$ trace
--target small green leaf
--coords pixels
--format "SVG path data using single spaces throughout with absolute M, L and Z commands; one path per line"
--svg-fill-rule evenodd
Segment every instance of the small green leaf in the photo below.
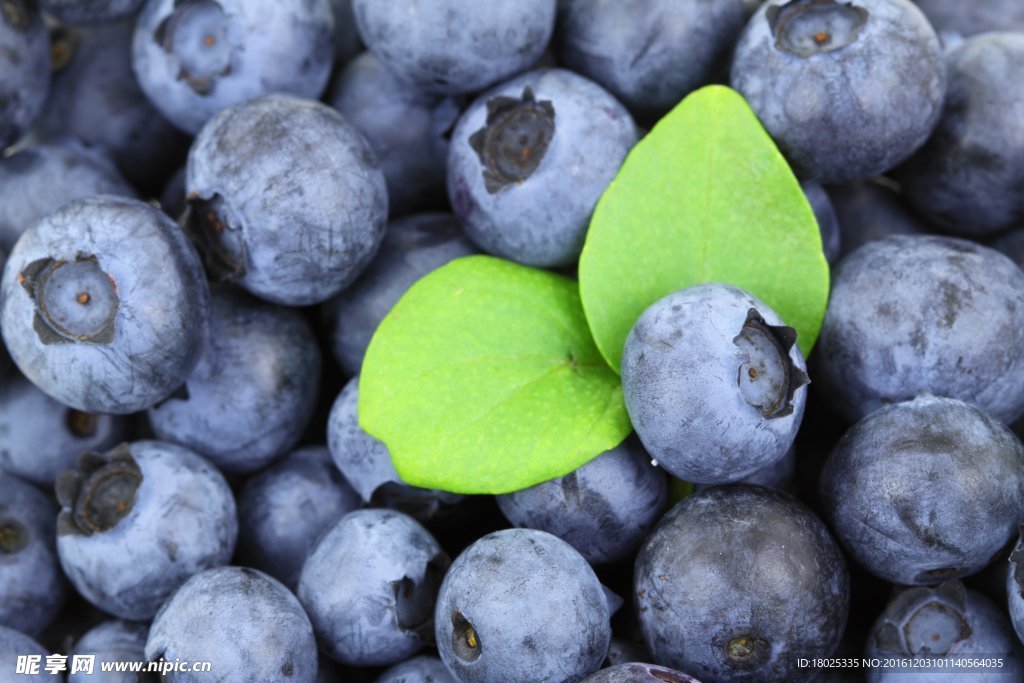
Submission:
M 507 493 L 567 474 L 599 454 L 618 445 L 631 431 L 618 376 L 606 365 L 589 332 L 575 282 L 561 276 L 487 256 L 470 256 L 457 259 L 421 279 L 402 297 L 376 331 L 364 359 L 360 381 L 359 418 L 362 428 L 388 445 L 396 469 L 404 481 L 417 486 L 463 493 Z
M 805 355 L 809 353 L 821 327 L 828 296 L 829 274 L 815 217 L 792 171 L 743 98 L 724 86 L 710 86 L 692 93 L 661 121 L 632 151 L 595 208 L 579 266 L 581 296 L 589 325 L 604 357 L 618 371 L 625 340 L 633 324 L 649 305 L 672 292 L 701 282 L 720 281 L 744 288 L 762 299 L 798 332 L 798 344 Z

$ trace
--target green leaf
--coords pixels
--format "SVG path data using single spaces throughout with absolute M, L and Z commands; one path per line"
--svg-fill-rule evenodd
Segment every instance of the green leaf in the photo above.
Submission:
M 507 493 L 567 474 L 599 454 L 618 445 L 631 431 L 618 376 L 608 367 L 593 342 L 582 309 L 576 283 L 562 276 L 479 254 L 457 259 L 421 279 L 402 297 L 376 331 L 365 357 L 360 378 L 359 421 L 364 430 L 387 444 L 399 476 L 412 485 L 463 493 Z
M 821 326 L 828 297 L 829 272 L 815 218 L 794 174 L 741 95 L 723 86 L 708 86 L 689 95 L 635 146 L 595 209 L 579 265 L 579 284 L 588 322 L 604 358 L 618 371 L 625 340 L 633 324 L 649 305 L 674 291 L 703 282 L 719 281 L 739 286 L 761 298 L 798 332 L 798 343 L 805 356 L 810 352 Z

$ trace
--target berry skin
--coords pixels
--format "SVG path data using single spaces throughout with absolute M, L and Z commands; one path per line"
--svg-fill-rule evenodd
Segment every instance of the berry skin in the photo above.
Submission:
M 206 337 L 209 317 L 209 289 L 196 253 L 178 226 L 152 206 L 132 199 L 103 195 L 72 201 L 47 216 L 23 234 L 8 258 L 0 292 L 0 315 L 6 347 L 22 373 L 46 393 L 66 405 L 85 412 L 124 414 L 143 410 L 164 399 L 180 387 L 197 362 Z
M 522 490 L 496 497 L 499 508 L 509 521 L 516 526 L 546 531 L 568 542 L 591 564 L 605 563 L 623 559 L 635 550 L 663 512 L 667 502 L 667 480 L 664 473 L 651 465 L 649 456 L 635 437 L 631 437 L 615 448 L 603 453 L 569 474 Z
M 96 657 L 93 673 L 78 672 L 68 676 L 68 683 L 135 683 L 123 680 L 121 672 L 101 672 L 102 662 L 145 661 L 144 649 L 149 629 L 149 623 L 118 620 L 107 620 L 95 626 L 78 639 L 68 653 L 70 662 L 74 655 L 92 655 Z
M 220 680 L 242 680 L 254 683 L 314 683 L 317 678 L 317 647 L 310 621 L 296 597 L 278 581 L 254 569 L 230 566 L 211 568 L 194 575 L 177 590 L 160 609 L 153 620 L 145 647 L 145 658 L 151 662 L 163 656 L 164 660 L 209 661 Z M 204 683 L 210 679 L 210 673 L 175 673 L 172 679 L 177 683 Z
M 629 112 L 598 84 L 564 69 L 538 69 L 512 79 L 478 97 L 461 116 L 452 135 L 448 156 L 447 187 L 451 203 L 468 236 L 486 252 L 528 265 L 545 267 L 571 265 L 578 259 L 594 207 L 637 139 L 637 131 Z
M 43 683 L 61 680 L 56 676 L 48 674 L 42 666 L 49 652 L 29 636 L 6 626 L 0 625 L 0 671 L 4 671 L 14 681 L 29 683 Z M 15 675 L 18 658 L 22 656 L 39 656 L 41 660 L 38 673 L 31 675 Z
M 226 109 L 209 122 L 197 136 L 189 153 L 186 182 L 191 212 L 184 223 L 203 255 L 212 277 L 232 281 L 262 299 L 283 305 L 298 306 L 322 302 L 352 283 L 374 256 L 383 237 L 388 210 L 385 180 L 367 141 L 340 113 L 321 103 L 278 94 Z
M 983 569 L 1010 540 L 1024 520 L 1024 444 L 1003 425 L 971 405 L 952 399 L 923 395 L 915 399 L 881 408 L 854 425 L 841 439 L 826 462 L 821 477 L 822 502 L 833 529 L 850 554 L 874 574 L 895 584 L 924 585 L 967 576 Z
M 148 0 L 137 18 L 133 41 L 132 66 L 144 92 L 167 119 L 187 133 L 196 134 L 208 120 L 223 109 L 277 92 L 308 98 L 319 98 L 327 83 L 334 55 L 332 44 L 333 16 L 328 0 L 205 0 L 186 2 L 175 0 Z
M 140 620 L 151 619 L 165 599 L 192 575 L 206 568 L 227 564 L 233 553 L 238 532 L 234 498 L 223 476 L 209 463 L 181 446 L 155 441 L 140 441 L 119 446 L 106 454 L 87 453 L 80 457 L 78 469 L 64 471 L 57 482 L 57 495 L 63 508 L 57 520 L 57 549 L 63 571 L 81 595 L 102 610 L 124 619 Z
M 318 394 L 321 366 L 320 352 L 314 334 L 304 317 L 296 311 L 257 300 L 233 288 L 215 285 L 212 292 L 210 333 L 198 363 L 181 390 L 148 411 L 150 424 L 158 439 L 180 444 L 203 456 L 225 472 L 246 473 L 261 469 L 290 450 L 300 439 L 312 415 Z
M 0 206 L 0 247 L 10 250 L 24 232 L 41 219 L 72 200 L 100 194 L 116 195 L 135 198 L 136 194 L 111 163 L 102 155 L 85 148 L 72 140 L 64 140 L 60 143 L 28 146 L 8 157 L 0 159 L 0 191 L 6 199 Z
M 47 30 L 36 3 L 26 0 L 9 0 L 0 4 L 0 71 L 3 75 L 0 85 L 0 151 L 17 142 L 42 111 L 48 93 L 51 65 Z
M 507 529 L 484 535 L 460 554 L 445 577 L 437 601 L 435 617 L 436 640 L 441 658 L 459 683 L 494 681 L 552 683 L 579 678 L 598 669 L 608 649 L 610 639 L 609 606 L 602 586 L 586 561 L 569 544 L 545 532 L 528 529 Z
M 808 383 L 803 357 L 795 343 L 796 336 L 765 303 L 738 288 L 716 282 L 683 289 L 654 303 L 640 316 L 627 337 L 622 359 L 622 383 L 627 410 L 638 436 L 651 456 L 673 476 L 695 483 L 725 483 L 738 481 L 783 458 L 791 446 L 802 418 Z
M 69 408 L 51 398 L 21 376 L 12 376 L 0 385 L 0 469 L 30 481 L 46 490 L 52 490 L 59 473 L 65 469 L 73 467 L 80 453 L 88 451 L 105 451 L 123 441 L 128 431 L 129 423 L 126 417 L 88 413 Z
M 359 496 L 350 488 L 334 465 L 326 447 L 303 447 L 249 479 L 238 494 L 239 535 L 238 556 L 244 564 L 261 570 L 282 582 L 291 590 L 295 590 L 304 560 L 321 534 L 333 525 L 341 516 L 362 506 Z
M 817 347 L 813 376 L 838 411 L 852 422 L 889 403 L 912 399 L 920 392 L 956 398 L 973 404 L 1008 424 L 1024 414 L 1024 272 L 1003 254 L 972 242 L 949 237 L 897 235 L 870 242 L 843 259 L 833 275 L 830 298 Z
M 1024 185 L 1024 87 L 1020 75 L 1024 70 L 1024 32 L 999 32 L 980 35 L 969 39 L 948 52 L 949 84 L 943 114 L 933 135 L 899 172 L 898 177 L 911 204 L 949 233 L 971 237 L 983 237 L 1020 226 L 1024 217 L 1024 197 L 1019 189 Z
M 50 499 L 33 486 L 13 476 L 0 472 L 0 627 L 16 628 L 29 635 L 37 635 L 52 621 L 59 611 L 67 593 L 65 580 L 58 565 L 53 522 L 57 509 Z
M 431 534 L 412 518 L 392 510 L 366 509 L 348 513 L 325 533 L 310 552 L 300 574 L 297 595 L 308 613 L 324 652 L 336 661 L 355 666 L 391 665 L 415 654 L 427 644 L 433 629 L 433 610 L 438 588 L 450 561 Z
M 42 10 L 65 23 L 72 24 L 99 24 L 108 23 L 129 17 L 136 12 L 143 4 L 144 0 L 38 0 Z
M 909 0 L 770 0 L 762 5 L 750 20 L 737 45 L 731 71 L 731 85 L 743 95 L 800 176 L 826 183 L 841 183 L 864 179 L 895 167 L 925 142 L 940 117 L 947 80 L 939 39 L 919 9 Z
M 557 55 L 567 67 L 601 84 L 633 111 L 659 116 L 665 113 L 692 91 L 709 82 L 727 58 L 743 26 L 745 17 L 741 0 L 643 0 L 631 2 L 595 2 L 591 0 L 564 0 L 560 3 L 555 42 Z
M 398 78 L 424 91 L 445 94 L 471 93 L 490 86 L 530 67 L 540 58 L 551 37 L 555 24 L 556 0 L 522 0 L 512 3 L 475 3 L 462 0 L 408 0 L 402 3 L 381 2 L 377 0 L 353 0 L 353 8 L 360 36 L 369 49 Z
M 371 53 L 365 52 L 350 61 L 344 70 L 339 71 L 330 86 L 327 102 L 336 109 L 365 136 L 376 154 L 387 183 L 389 206 L 392 215 L 399 215 L 416 208 L 444 188 L 449 135 L 461 109 L 461 103 L 455 99 L 423 92 L 396 77 Z
M 849 603 L 849 583 L 843 555 L 822 522 L 792 496 L 755 486 L 735 485 L 714 487 L 691 495 L 671 510 L 645 542 L 636 559 L 634 581 L 640 630 L 656 662 L 693 674 L 706 683 L 769 680 L 788 681 L 809 680 L 816 671 L 798 666 L 797 657 L 828 657 L 835 651 L 845 627 Z

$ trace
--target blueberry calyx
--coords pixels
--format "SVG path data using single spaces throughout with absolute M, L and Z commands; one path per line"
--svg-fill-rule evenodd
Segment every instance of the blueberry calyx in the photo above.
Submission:
M 12 555 L 24 549 L 28 544 L 28 534 L 24 526 L 15 520 L 6 519 L 0 521 L 0 555 Z
M 480 657 L 482 650 L 482 644 L 472 624 L 458 611 L 453 611 L 451 617 L 453 626 L 452 637 L 452 648 L 455 655 L 461 660 L 467 662 L 475 661 Z
M 966 617 L 967 601 L 966 589 L 960 581 L 950 580 L 935 588 L 917 587 L 905 589 L 893 600 L 892 607 L 886 611 L 897 615 L 906 612 L 900 605 L 917 605 L 902 624 L 889 620 L 876 631 L 875 638 L 878 646 L 887 652 L 898 652 L 906 655 L 945 654 L 953 651 L 956 645 L 970 637 L 973 632 Z
M 194 195 L 189 197 L 186 210 L 182 220 L 182 226 L 201 256 L 211 278 L 217 281 L 226 281 L 240 278 L 245 275 L 245 247 L 240 230 L 233 225 L 230 208 L 219 194 L 214 194 L 210 199 L 204 199 Z
M 545 155 L 555 131 L 555 112 L 551 100 L 536 100 L 531 87 L 525 86 L 521 98 L 494 96 L 487 101 L 487 116 L 485 126 L 470 136 L 469 143 L 484 167 L 483 174 L 485 189 L 492 195 L 510 185 L 523 183 L 536 169 Z
M 766 14 L 777 48 L 792 55 L 805 58 L 821 53 L 836 51 L 855 42 L 869 15 L 868 11 L 849 2 L 843 3 L 832 0 L 793 0 L 785 5 L 768 7 Z
M 213 0 L 175 0 L 173 12 L 162 20 L 155 30 L 153 38 L 166 52 L 177 59 L 179 70 L 177 78 L 185 82 L 197 95 L 207 95 L 212 91 L 217 79 L 230 74 L 234 50 L 227 38 L 227 17 L 221 5 Z
M 27 29 L 31 23 L 31 15 L 29 10 L 26 6 L 25 0 L 0 0 L 0 10 L 6 22 L 15 29 L 23 31 Z
M 114 339 L 116 315 L 120 304 L 114 281 L 100 267 L 95 257 L 80 255 L 73 261 L 56 260 L 47 258 L 37 260 L 28 265 L 19 275 L 18 281 L 34 300 L 36 312 L 33 322 L 33 328 L 43 345 L 73 342 L 108 344 Z
M 143 479 L 140 468 L 131 454 L 128 444 L 121 444 L 105 454 L 85 453 L 79 457 L 77 469 L 66 470 L 58 476 L 56 487 L 57 497 L 63 508 L 57 519 L 57 535 L 75 534 L 87 536 L 114 528 L 133 509 L 136 493 Z
M 50 45 L 51 73 L 61 72 L 70 62 L 78 50 L 80 37 L 78 33 L 64 26 L 56 26 L 50 30 Z
M 740 669 L 755 668 L 767 660 L 771 649 L 767 641 L 754 635 L 744 634 L 730 639 L 726 645 L 725 649 L 727 660 L 732 667 Z
M 400 580 L 392 582 L 395 600 L 395 611 L 398 625 L 402 630 L 414 633 L 430 646 L 434 643 L 434 633 L 433 612 L 437 594 L 450 562 L 447 555 L 440 553 L 432 558 L 426 565 L 422 578 L 418 580 L 405 576 Z
M 86 438 L 94 436 L 98 430 L 99 418 L 97 415 L 90 413 L 73 409 L 69 409 L 66 414 L 65 419 L 66 426 L 71 434 L 78 438 Z
M 738 370 L 737 383 L 744 398 L 748 404 L 759 410 L 767 420 L 791 415 L 794 409 L 792 398 L 796 390 L 810 382 L 807 374 L 793 363 L 789 354 L 796 340 L 796 332 L 792 327 L 768 325 L 756 309 L 751 308 L 739 334 L 733 339 L 733 343 L 739 348 L 744 359 Z

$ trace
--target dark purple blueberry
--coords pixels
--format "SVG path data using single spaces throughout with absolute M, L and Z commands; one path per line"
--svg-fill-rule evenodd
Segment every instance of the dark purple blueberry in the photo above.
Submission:
M 332 462 L 327 448 L 320 446 L 300 448 L 248 480 L 238 494 L 239 533 L 238 556 L 244 564 L 261 570 L 279 580 L 292 590 L 296 587 L 303 562 L 319 537 L 343 515 L 362 506 L 362 500 L 348 485 Z
M 321 103 L 279 94 L 237 105 L 220 113 L 203 128 L 190 149 L 186 182 L 190 211 L 183 223 L 203 255 L 211 277 L 232 281 L 265 300 L 295 307 L 321 302 L 350 285 L 372 260 L 383 237 L 387 215 L 386 183 L 372 150 L 360 132 L 333 109 Z
M 227 564 L 233 553 L 238 532 L 234 498 L 223 476 L 208 462 L 181 446 L 155 441 L 140 441 L 119 446 L 104 455 L 89 453 L 80 457 L 78 469 L 64 471 L 57 482 L 57 494 L 63 508 L 57 520 L 57 550 L 64 572 L 82 596 L 105 611 L 125 619 L 139 620 L 151 618 L 166 598 L 192 575 L 207 568 Z
M 834 653 L 845 628 L 849 604 L 849 579 L 842 554 L 823 523 L 809 509 L 789 495 L 756 486 L 734 485 L 713 487 L 690 495 L 670 511 L 646 540 L 637 557 L 634 576 L 635 600 L 641 633 L 656 662 L 685 671 L 709 683 L 723 681 L 808 681 L 816 672 L 813 667 L 801 667 L 798 658 L 828 658 Z
M 52 500 L 30 484 L 0 471 L 0 627 L 16 628 L 29 635 L 37 635 L 54 619 L 64 602 L 66 592 L 66 583 L 59 566 L 55 544 L 54 525 L 57 509 Z
M 181 386 L 198 361 L 207 332 L 209 312 L 209 289 L 198 257 L 179 227 L 160 211 L 137 200 L 105 195 L 73 201 L 47 216 L 21 236 L 9 258 L 4 271 L 0 303 L 4 340 L 13 360 L 26 377 L 61 403 L 82 411 L 121 414 L 143 410 L 168 397 Z
M 144 92 L 167 119 L 186 132 L 196 134 L 209 119 L 223 109 L 273 93 L 286 93 L 305 98 L 319 98 L 327 83 L 334 56 L 332 37 L 334 28 L 332 10 L 327 0 L 148 0 L 136 21 L 131 62 Z

